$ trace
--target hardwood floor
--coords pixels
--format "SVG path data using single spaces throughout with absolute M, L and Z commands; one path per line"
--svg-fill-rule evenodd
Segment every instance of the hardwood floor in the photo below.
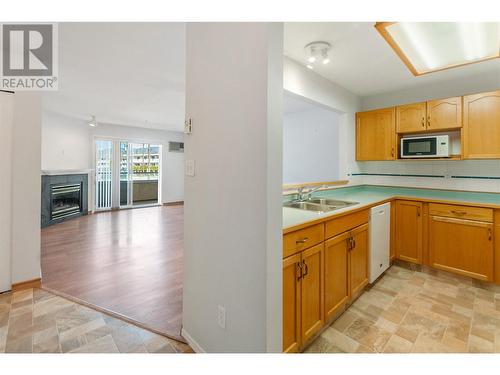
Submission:
M 180 334 L 182 310 L 183 229 L 183 205 L 175 206 L 160 206 L 99 213 L 78 218 L 42 229 L 42 286 L 49 289 L 78 299 L 140 323 L 147 327 L 176 339 L 184 341 Z

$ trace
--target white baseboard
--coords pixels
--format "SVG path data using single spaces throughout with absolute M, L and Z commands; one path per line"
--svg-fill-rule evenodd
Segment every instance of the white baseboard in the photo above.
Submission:
M 180 334 L 185 338 L 187 342 L 191 347 L 195 353 L 206 353 L 206 352 L 192 337 L 183 327 Z

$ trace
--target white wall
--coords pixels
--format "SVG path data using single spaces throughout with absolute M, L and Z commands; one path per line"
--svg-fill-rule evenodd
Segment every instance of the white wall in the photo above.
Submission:
M 339 179 L 339 128 L 340 116 L 335 112 L 321 108 L 303 110 L 298 112 L 286 113 L 283 118 L 283 183 L 296 183 L 322 181 L 333 181 Z
M 90 127 L 83 121 L 51 112 L 43 111 L 42 116 L 42 157 L 41 162 L 42 170 L 61 170 L 90 169 L 90 156 L 91 152 L 90 135 Z
M 12 148 L 13 152 L 12 167 L 12 284 L 35 279 L 41 277 L 40 262 L 40 234 L 41 206 L 40 202 L 41 182 L 40 172 L 41 168 L 41 101 L 40 94 L 35 92 L 20 92 L 15 94 L 14 103 L 13 137 Z
M 350 179 L 352 183 L 357 183 L 358 179 L 350 176 L 351 173 L 358 171 L 358 165 L 355 160 L 355 113 L 361 110 L 361 98 L 342 87 L 322 77 L 298 63 L 286 57 L 284 59 L 284 89 L 289 92 L 316 102 L 339 112 L 339 138 L 341 141 L 339 145 L 339 179 Z
M 465 161 L 412 161 L 358 162 L 358 170 L 353 170 L 353 174 L 359 172 L 370 175 L 362 175 L 362 182 L 368 184 L 375 184 L 467 190 L 500 192 L 500 179 L 489 179 L 484 177 L 500 177 L 500 160 L 467 160 Z M 438 84 L 424 85 L 412 88 L 363 98 L 363 110 L 385 107 L 434 99 L 465 95 L 475 93 L 496 90 L 500 89 L 500 72 L 489 72 L 462 79 L 443 82 Z M 446 176 L 443 178 L 417 177 L 414 175 L 429 175 Z M 483 177 L 481 178 L 452 178 L 452 176 Z M 379 174 L 398 174 L 402 176 L 383 176 Z M 359 177 L 354 178 L 359 181 Z
M 192 23 L 187 25 L 186 114 L 193 119 L 193 134 L 186 137 L 186 159 L 195 160 L 196 173 L 195 177 L 186 177 L 185 205 L 183 315 L 183 333 L 196 350 L 212 352 L 250 352 L 281 351 L 282 309 L 281 189 L 282 179 L 282 42 L 282 23 Z M 226 328 L 222 329 L 217 324 L 218 304 L 226 307 Z
M 93 168 L 93 141 L 95 136 L 150 141 L 162 145 L 162 203 L 182 201 L 184 197 L 184 172 L 183 167 L 184 153 L 168 152 L 168 141 L 183 141 L 183 133 L 101 123 L 95 128 L 89 127 L 87 121 L 80 120 L 51 112 L 44 111 L 43 115 L 42 130 L 42 170 L 56 170 L 89 169 Z
M 14 95 L 10 93 L 0 92 L 0 159 L 2 162 L 2 178 L 0 178 L 0 275 L 0 293 L 11 289 L 11 257 L 12 249 L 11 245 L 12 233 L 12 207 L 11 203 L 12 199 L 12 159 L 13 125 Z

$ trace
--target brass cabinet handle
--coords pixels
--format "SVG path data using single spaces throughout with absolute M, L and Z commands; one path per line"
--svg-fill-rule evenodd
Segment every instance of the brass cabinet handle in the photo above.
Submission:
M 303 244 L 305 243 L 310 239 L 307 237 L 302 238 L 304 239 L 296 240 L 296 244 Z
M 420 217 L 421 216 L 420 207 L 417 207 L 417 216 Z
M 302 274 L 302 278 L 304 278 L 308 273 L 308 267 L 305 261 L 303 259 L 302 263 L 304 268 L 302 268 L 306 271 Z
M 355 238 L 354 240 L 351 236 L 352 244 L 352 248 L 353 250 L 356 246 L 356 243 Z
M 465 211 L 460 211 L 452 210 L 451 213 L 462 216 L 467 214 L 467 212 Z
M 391 156 L 394 157 L 394 146 L 391 150 Z
M 430 115 L 428 115 L 427 120 L 427 121 L 429 128 L 431 124 L 430 119 Z
M 491 241 L 492 239 L 492 231 L 490 227 L 488 230 L 488 240 Z
M 351 243 L 351 238 L 349 237 L 350 238 L 346 238 L 347 250 L 349 250 L 350 252 L 352 244 Z
M 298 262 L 296 263 L 297 269 L 299 272 L 299 274 L 297 278 L 297 281 L 300 281 L 301 280 L 303 276 L 302 271 L 302 263 L 300 262 Z
M 422 127 L 425 127 L 425 117 L 422 117 L 422 122 L 421 120 Z

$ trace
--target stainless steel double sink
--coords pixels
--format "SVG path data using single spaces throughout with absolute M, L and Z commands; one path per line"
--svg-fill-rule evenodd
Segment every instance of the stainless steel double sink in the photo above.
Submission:
M 283 206 L 286 207 L 299 209 L 321 213 L 335 210 L 358 204 L 360 202 L 355 202 L 336 200 L 324 198 L 307 198 L 309 199 L 298 200 L 294 200 L 284 203 Z

